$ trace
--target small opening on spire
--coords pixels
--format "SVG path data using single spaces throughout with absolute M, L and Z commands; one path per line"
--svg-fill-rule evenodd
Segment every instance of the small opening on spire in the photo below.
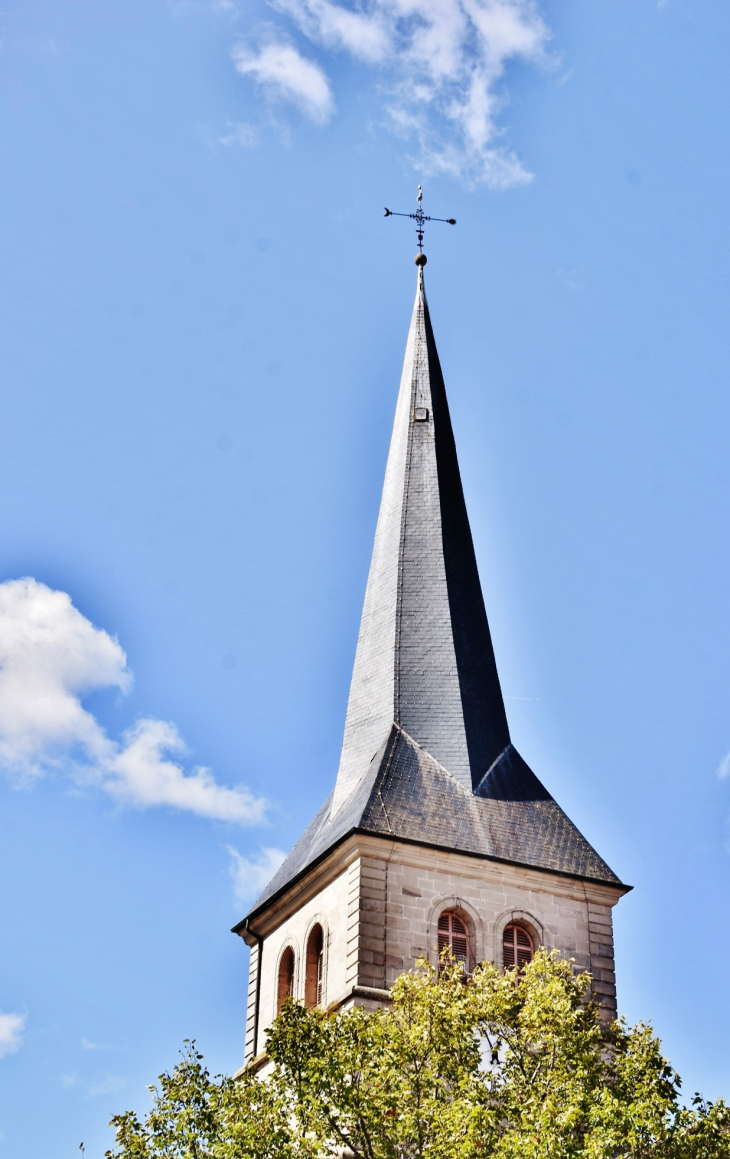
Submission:
M 428 421 L 429 417 L 429 412 L 428 408 L 424 407 L 416 407 L 414 410 L 414 421 L 419 422 L 424 422 Z

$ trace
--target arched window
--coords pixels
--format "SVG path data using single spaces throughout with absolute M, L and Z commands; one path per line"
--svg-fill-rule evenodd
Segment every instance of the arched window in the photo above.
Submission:
M 289 945 L 284 951 L 280 961 L 278 979 L 277 1004 L 277 1013 L 280 1012 L 286 1000 L 293 996 L 295 960 L 293 948 Z
M 467 928 L 463 919 L 456 911 L 446 910 L 440 916 L 438 922 L 438 950 L 440 959 L 444 949 L 449 948 L 453 960 L 464 963 L 464 967 L 468 972 L 469 966 L 469 944 Z
M 312 929 L 307 943 L 306 958 L 305 1004 L 307 1008 L 312 1008 L 321 1004 L 323 996 L 324 942 L 322 926 L 318 924 Z
M 532 960 L 534 952 L 534 946 L 532 937 L 524 927 L 516 923 L 510 923 L 505 928 L 503 934 L 503 963 L 505 970 L 516 966 L 519 970 Z

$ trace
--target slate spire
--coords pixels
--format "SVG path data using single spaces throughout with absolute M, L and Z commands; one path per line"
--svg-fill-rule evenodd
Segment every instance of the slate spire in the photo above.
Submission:
M 418 284 L 405 358 L 350 691 L 343 744 L 335 788 L 249 912 L 250 920 L 356 832 L 616 885 L 621 882 L 580 833 L 512 745 L 510 739 L 469 526 L 445 390 L 422 280 L 425 257 L 420 254 Z
M 419 265 L 417 289 L 405 358 L 350 691 L 343 744 L 331 814 L 334 818 L 368 770 L 373 756 L 395 723 L 469 791 L 476 790 L 486 773 L 509 744 L 508 728 L 476 563 L 445 390 L 424 288 L 423 265 Z

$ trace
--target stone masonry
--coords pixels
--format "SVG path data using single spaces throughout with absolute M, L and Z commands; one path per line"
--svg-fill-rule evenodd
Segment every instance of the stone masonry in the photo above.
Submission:
M 437 920 L 443 909 L 457 909 L 465 918 L 470 938 L 471 965 L 487 959 L 501 967 L 501 935 L 507 922 L 518 920 L 529 929 L 537 943 L 559 951 L 579 968 L 593 973 L 593 992 L 607 1021 L 617 1013 L 611 911 L 626 888 L 572 879 L 530 869 L 358 834 L 347 841 L 307 878 L 272 905 L 256 926 L 263 943 L 258 1028 L 255 1024 L 259 945 L 249 929 L 240 932 L 251 947 L 246 1062 L 263 1052 L 266 1029 L 276 1014 L 278 965 L 287 946 L 293 947 L 295 962 L 294 997 L 304 1000 L 304 956 L 309 931 L 318 922 L 325 932 L 323 1005 L 337 1008 L 356 1003 L 369 1008 L 383 1003 L 398 974 L 413 967 L 420 956 L 436 962 Z

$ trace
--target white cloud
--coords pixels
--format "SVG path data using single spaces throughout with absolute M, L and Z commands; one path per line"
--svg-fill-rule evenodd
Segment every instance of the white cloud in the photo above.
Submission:
M 93 715 L 83 708 L 81 698 L 93 690 L 115 687 L 126 693 L 133 683 L 124 652 L 116 639 L 96 627 L 77 610 L 66 593 L 53 590 L 31 578 L 0 583 L 0 764 L 21 780 L 29 781 L 64 762 L 72 767 L 77 778 L 101 788 L 121 803 L 141 808 L 162 804 L 214 819 L 252 824 L 262 821 L 266 803 L 241 787 L 229 788 L 218 785 L 209 770 L 195 767 L 189 774 L 170 755 L 184 756 L 186 749 L 174 723 L 144 718 L 124 734 L 121 745 L 111 739 Z
M 22 1044 L 22 1035 L 25 1025 L 25 1016 L 17 1014 L 0 1012 L 0 1058 L 16 1052 Z
M 241 75 L 250 76 L 265 89 L 271 98 L 290 101 L 315 123 L 322 124 L 328 120 L 334 110 L 334 103 L 328 79 L 317 63 L 304 57 L 290 44 L 273 40 L 255 52 L 240 44 L 234 47 L 232 56 L 236 69 Z
M 418 164 L 422 170 L 445 173 L 500 188 L 529 181 L 530 175 L 515 154 L 503 145 L 497 119 L 506 99 L 497 89 L 508 62 L 516 60 L 545 64 L 549 32 L 534 0 L 365 0 L 356 9 L 327 0 L 273 0 L 275 7 L 291 19 L 312 44 L 326 50 L 345 53 L 381 70 L 389 123 L 396 133 L 419 141 Z M 239 71 L 277 82 L 267 56 L 251 57 L 239 48 L 245 68 L 234 55 Z M 332 110 L 330 88 L 320 67 L 307 60 L 307 67 L 316 70 L 324 114 L 316 119 L 325 120 Z M 280 47 L 267 49 L 273 62 Z M 280 94 L 293 99 L 293 93 L 282 90 Z M 295 49 L 286 49 L 301 61 Z
M 72 604 L 69 596 L 28 578 L 0 583 L 0 762 L 27 777 L 36 776 L 77 745 L 99 761 L 111 754 L 113 748 L 95 718 L 82 708 L 80 697 L 93 690 L 111 686 L 127 692 L 133 680 L 120 644 L 105 632 L 94 627 Z
M 120 750 L 106 765 L 101 786 L 123 803 L 142 808 L 157 805 L 168 805 L 214 819 L 251 824 L 262 822 L 265 805 L 263 801 L 252 796 L 246 789 L 239 787 L 233 789 L 218 785 L 208 769 L 199 767 L 187 774 L 177 763 L 165 758 L 165 753 L 185 754 L 186 747 L 173 723 L 145 718 L 124 734 L 124 743 Z
M 284 852 L 275 848 L 263 848 L 251 858 L 245 857 L 233 847 L 228 846 L 228 851 L 231 856 L 230 871 L 234 886 L 234 892 L 239 901 L 249 901 L 262 891 L 282 864 L 286 856 Z
M 273 6 L 291 16 L 305 34 L 313 41 L 334 49 L 345 49 L 358 58 L 371 63 L 379 63 L 392 52 L 392 34 L 386 14 L 377 7 L 368 12 L 352 10 L 326 0 L 279 0 Z
M 721 779 L 730 776 L 730 752 L 722 759 L 717 770 L 717 774 Z

